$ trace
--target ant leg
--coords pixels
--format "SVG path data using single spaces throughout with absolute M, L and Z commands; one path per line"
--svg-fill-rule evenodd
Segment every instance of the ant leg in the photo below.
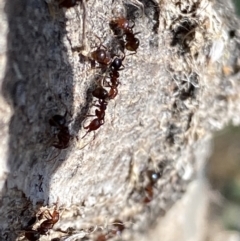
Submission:
M 100 37 L 95 34 L 93 35 L 100 41 L 100 45 L 96 48 L 100 49 L 98 48 L 102 47 L 107 50 L 107 47 L 104 45 L 103 44 Z
M 39 221 L 43 219 L 43 218 L 47 218 L 48 219 L 45 215 L 45 213 L 49 210 L 45 210 L 41 211 L 38 215 L 37 213 L 37 218 Z
M 86 135 L 87 137 L 87 135 L 90 131 L 89 129 L 85 134 L 81 139 L 83 139 Z M 86 129 L 88 128 L 83 127 Z
M 52 204 L 55 205 L 54 211 L 55 210 L 59 209 L 58 208 L 59 201 L 59 197 L 57 197 L 57 201 L 54 203 Z
M 137 51 L 132 52 L 134 53 L 129 53 L 127 56 L 135 55 L 137 52 Z
M 48 162 L 49 162 L 53 160 L 59 156 L 61 152 L 61 150 L 60 148 L 58 154 L 49 160 L 45 161 Z
M 84 146 L 79 149 L 81 150 L 91 143 L 94 139 L 92 140 L 84 145 Z M 88 132 L 81 138 L 81 139 L 86 136 L 86 135 Z
M 133 23 L 131 27 L 132 30 L 135 26 L 135 23 L 132 19 L 128 20 L 131 21 Z M 143 5 L 143 9 L 144 11 L 144 7 Z
M 96 136 L 95 131 L 93 131 L 94 137 L 93 138 L 93 142 L 95 140 Z

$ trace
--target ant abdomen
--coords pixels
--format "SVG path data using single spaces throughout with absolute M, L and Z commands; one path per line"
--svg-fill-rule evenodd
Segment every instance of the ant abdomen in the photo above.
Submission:
M 104 100 L 104 99 L 108 98 L 108 91 L 105 89 L 101 87 L 97 87 L 97 88 L 93 90 L 92 95 L 97 98 L 100 99 Z
M 138 38 L 137 38 L 133 35 L 135 34 L 130 33 L 126 34 L 126 41 L 125 48 L 129 51 L 135 51 L 135 53 L 138 48 L 140 43 Z
M 109 55 L 107 51 L 98 47 L 98 49 L 92 52 L 91 55 L 92 59 L 93 59 L 99 63 L 105 65 L 107 65 L 110 61 L 111 60 Z
M 86 134 L 91 131 L 93 131 L 97 130 L 100 126 L 104 124 L 104 121 L 98 118 L 94 118 L 96 119 L 93 119 L 89 125 L 84 127 L 84 129 L 89 129 L 87 133 Z

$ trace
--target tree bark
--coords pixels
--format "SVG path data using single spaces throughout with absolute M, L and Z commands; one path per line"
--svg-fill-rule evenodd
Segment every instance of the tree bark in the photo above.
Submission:
M 42 0 L 1 1 L 1 73 L 2 87 L 0 99 L 1 115 L 0 113 L 2 143 L 1 148 L 1 185 L 0 232 L 1 240 L 24 240 L 24 230 L 28 225 L 29 220 L 47 206 L 52 210 L 56 202 L 60 213 L 60 219 L 46 237 L 42 234 L 40 240 L 49 240 L 56 238 L 63 240 L 79 240 L 84 237 L 95 241 L 100 234 L 106 235 L 112 232 L 115 220 L 121 220 L 125 227 L 120 240 L 131 240 L 152 225 L 158 217 L 164 216 L 175 202 L 181 198 L 186 191 L 188 184 L 203 172 L 204 164 L 211 152 L 211 139 L 213 131 L 219 130 L 230 123 L 236 125 L 240 124 L 239 85 L 240 68 L 239 51 L 239 20 L 235 17 L 233 8 L 230 2 L 199 0 L 166 1 L 140 0 L 111 1 L 83 0 L 70 9 L 60 8 L 56 2 L 46 2 Z M 125 50 L 124 69 L 120 71 L 118 94 L 115 99 L 108 101 L 104 123 L 99 129 L 84 136 L 87 131 L 86 127 L 94 117 L 85 117 L 96 112 L 95 100 L 91 93 L 106 73 L 99 68 L 93 68 L 90 53 L 100 47 L 115 54 L 113 58 L 124 53 L 117 51 L 120 39 L 113 35 L 108 21 L 123 16 L 135 23 L 133 31 L 141 43 L 136 54 Z M 56 115 L 65 115 L 72 138 L 67 149 L 59 149 L 52 146 L 57 140 L 58 129 L 50 126 L 49 119 Z M 159 174 L 160 178 L 153 184 L 148 176 L 150 170 Z

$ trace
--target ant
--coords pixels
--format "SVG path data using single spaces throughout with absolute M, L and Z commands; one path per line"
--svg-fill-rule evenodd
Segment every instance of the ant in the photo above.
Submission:
M 136 54 L 140 43 L 138 38 L 137 38 L 134 36 L 140 32 L 136 33 L 128 32 L 129 33 L 125 33 L 126 37 L 125 39 L 126 41 L 125 47 L 128 51 L 132 51 L 136 52 L 132 54 Z
M 56 222 L 57 223 L 59 219 L 59 212 L 57 210 L 57 206 L 56 206 L 52 214 L 47 210 L 40 214 L 40 216 L 41 218 L 46 211 L 47 211 L 48 215 L 47 220 L 46 220 L 40 224 L 40 228 L 39 226 L 37 230 L 40 234 L 45 235 L 46 235 L 46 233 L 50 230 L 48 229 L 52 229 Z
M 153 189 L 154 186 L 161 177 L 162 176 L 162 172 L 157 172 L 152 170 L 148 170 L 147 169 L 146 174 L 149 180 L 149 182 L 145 188 L 144 189 L 144 190 L 146 194 L 146 196 L 143 201 L 145 203 L 150 203 L 148 202 L 152 201 L 153 197 L 154 194 Z
M 114 71 L 111 71 L 109 75 L 110 75 L 110 80 L 111 84 L 107 83 L 109 84 L 106 86 L 110 87 L 109 95 L 109 99 L 113 99 L 117 96 L 118 92 L 118 89 L 117 88 L 120 82 L 119 83 L 118 77 L 119 79 L 119 74 L 117 70 L 112 70 Z
M 153 185 L 161 178 L 162 174 L 162 172 L 156 172 L 152 170 L 149 170 L 145 173 L 147 173 L 148 178 L 151 185 Z
M 149 183 L 144 189 L 144 190 L 146 194 L 146 195 L 143 201 L 144 203 L 148 203 L 152 201 L 154 193 L 153 192 L 153 185 L 152 185 Z
M 49 123 L 50 125 L 55 127 L 59 129 L 59 131 L 57 135 L 58 141 L 56 141 L 51 145 L 54 146 L 55 148 L 62 149 L 66 149 L 69 145 L 70 140 L 72 137 L 73 136 L 69 133 L 69 129 L 67 125 L 66 124 L 66 118 L 67 110 L 64 116 L 60 115 L 55 115 L 49 119 Z
M 118 57 L 115 57 L 111 63 L 110 65 L 110 69 L 114 71 L 119 71 L 124 69 L 125 68 L 123 64 L 122 63 L 125 58 L 125 53 L 124 56 L 122 58 Z M 122 69 L 120 68 L 123 67 Z
M 84 127 L 84 129 L 88 129 L 88 130 L 84 136 L 81 138 L 84 138 L 89 132 L 97 130 L 100 126 L 104 124 L 105 111 L 107 108 L 107 104 L 109 103 L 105 100 L 109 97 L 107 90 L 101 87 L 97 87 L 92 93 L 94 97 L 98 98 L 98 104 L 93 105 L 97 107 L 100 108 L 95 110 L 95 115 L 88 115 L 85 117 L 89 117 L 96 116 L 96 118 L 91 121 L 89 125 Z M 95 138 L 95 131 L 94 133 L 94 137 L 93 141 Z
M 108 65 L 109 64 L 111 60 L 109 52 L 108 52 L 106 47 L 104 45 L 100 44 L 95 51 L 91 52 L 91 58 L 100 64 L 104 65 Z M 101 48 L 102 47 L 104 48 Z
M 114 229 L 112 230 L 111 231 L 113 235 L 120 235 L 123 231 L 125 228 L 125 227 L 122 221 L 117 219 L 113 222 Z
M 119 84 L 118 77 L 119 79 L 119 72 L 115 70 L 111 71 L 109 75 L 110 75 L 110 77 L 112 85 L 118 86 Z
M 125 41 L 126 39 L 125 48 L 129 51 L 134 51 L 135 53 L 139 46 L 139 39 L 134 36 L 139 33 L 133 33 L 133 29 L 135 25 L 135 23 L 133 20 L 127 20 L 126 18 L 122 17 L 119 18 L 111 21 L 109 22 L 110 27 L 113 31 L 115 35 L 119 36 L 120 35 L 125 35 Z M 123 34 L 121 34 L 121 29 L 123 32 Z M 130 22 L 132 21 L 132 25 Z
M 110 74 L 110 80 L 111 84 L 108 83 L 107 87 L 110 87 L 109 95 L 109 99 L 113 99 L 117 96 L 118 92 L 118 90 L 117 88 L 119 84 L 119 79 L 118 81 L 119 75 L 119 71 L 124 69 L 124 67 L 122 63 L 122 62 L 125 58 L 125 53 L 124 56 L 122 58 L 118 57 L 115 57 L 110 65 L 110 71 L 109 76 Z M 122 66 L 123 68 L 121 68 Z
M 39 240 L 41 234 L 42 235 L 46 235 L 50 228 L 51 230 L 56 222 L 57 223 L 59 219 L 59 213 L 57 210 L 57 206 L 56 206 L 52 214 L 47 210 L 48 214 L 47 220 L 46 220 L 40 224 L 40 226 L 36 229 L 38 230 L 26 230 L 25 233 L 25 238 L 26 238 L 30 241 L 35 241 Z M 40 219 L 41 219 L 44 214 L 47 211 L 45 211 L 39 215 Z
M 121 221 L 117 219 L 113 222 L 113 229 L 111 229 L 111 231 L 106 234 L 100 233 L 102 234 L 99 234 L 95 240 L 96 241 L 105 241 L 109 239 L 109 238 L 113 238 L 116 235 L 120 235 L 123 231 L 125 228 L 125 227 L 122 221 Z
M 120 17 L 114 20 L 111 20 L 109 24 L 110 28 L 111 28 L 115 35 L 120 35 L 122 30 L 124 33 L 131 32 L 132 32 L 132 30 L 135 25 L 134 21 L 133 20 L 129 20 L 127 20 L 127 19 L 123 17 Z M 132 21 L 132 25 L 131 22 L 131 21 Z
M 97 87 L 96 89 L 92 91 L 92 95 L 97 98 L 102 100 L 106 100 L 104 99 L 108 98 L 108 94 L 107 90 L 101 87 Z

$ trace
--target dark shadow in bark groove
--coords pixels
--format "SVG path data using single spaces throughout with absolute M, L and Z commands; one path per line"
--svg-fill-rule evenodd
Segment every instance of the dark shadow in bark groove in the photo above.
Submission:
M 50 146 L 54 137 L 54 130 L 50 128 L 49 119 L 54 115 L 58 114 L 63 115 L 67 109 L 71 113 L 73 98 L 73 75 L 70 63 L 66 62 L 66 53 L 63 41 L 63 37 L 66 32 L 65 27 L 65 23 L 63 11 L 59 8 L 55 16 L 51 15 L 47 3 L 41 0 L 14 0 L 7 3 L 5 10 L 7 14 L 9 27 L 8 39 L 7 68 L 2 88 L 5 97 L 12 107 L 13 111 L 13 115 L 10 122 L 9 131 L 9 155 L 8 162 L 9 174 L 6 183 L 6 189 L 2 193 L 4 202 L 8 202 L 9 210 L 15 210 L 10 214 L 4 209 L 2 213 L 7 212 L 6 223 L 10 223 L 14 220 L 20 220 L 14 229 L 6 231 L 0 235 L 6 240 L 14 240 L 18 235 L 18 231 L 23 229 L 35 214 L 37 210 L 36 206 L 31 204 L 43 203 L 43 200 L 49 200 L 49 184 L 52 176 L 57 169 L 62 163 L 56 160 L 47 161 L 56 155 L 59 150 Z M 65 159 L 71 147 L 61 151 L 61 159 Z M 51 197 L 51 202 L 57 201 L 57 197 Z M 33 208 L 33 212 L 27 211 Z M 72 117 L 67 117 L 68 120 Z

